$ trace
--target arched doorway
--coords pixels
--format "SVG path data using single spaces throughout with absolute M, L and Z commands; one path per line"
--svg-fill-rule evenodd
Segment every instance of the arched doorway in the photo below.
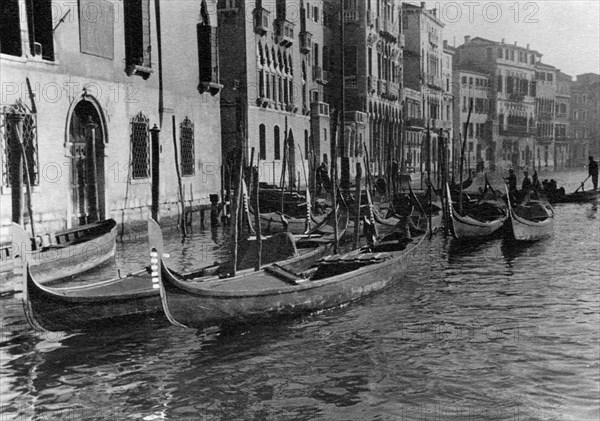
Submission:
M 71 225 L 76 226 L 91 223 L 105 218 L 105 177 L 104 148 L 106 137 L 103 120 L 97 107 L 93 102 L 84 99 L 76 104 L 70 117 L 68 136 L 71 161 L 70 181 L 71 195 Z

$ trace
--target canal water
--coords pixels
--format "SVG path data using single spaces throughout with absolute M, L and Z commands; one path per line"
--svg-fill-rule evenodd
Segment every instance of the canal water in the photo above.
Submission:
M 173 327 L 159 317 L 145 323 L 75 335 L 34 333 L 25 322 L 19 295 L 0 300 L 0 375 L 1 420 L 488 420 L 599 420 L 600 390 L 600 220 L 597 204 L 556 205 L 555 237 L 532 244 L 516 246 L 500 238 L 482 243 L 459 243 L 441 236 L 434 237 L 421 257 L 415 261 L 406 278 L 388 290 L 355 304 L 306 317 L 233 332 L 187 330 Z M 222 231 L 195 232 L 183 246 L 176 232 L 166 233 L 171 265 L 183 269 L 209 264 L 226 256 Z M 145 238 L 119 245 L 118 266 L 125 272 L 138 268 L 147 258 Z M 552 176 L 574 189 L 586 174 L 562 173 Z M 114 275 L 116 268 L 111 265 L 95 277 Z

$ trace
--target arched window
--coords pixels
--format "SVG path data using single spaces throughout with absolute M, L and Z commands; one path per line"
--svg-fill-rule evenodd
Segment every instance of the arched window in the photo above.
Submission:
M 279 126 L 275 126 L 274 129 L 274 159 L 277 160 L 281 159 L 280 148 L 280 131 Z
M 266 132 L 265 125 L 260 123 L 259 128 L 259 155 L 261 160 L 266 160 Z

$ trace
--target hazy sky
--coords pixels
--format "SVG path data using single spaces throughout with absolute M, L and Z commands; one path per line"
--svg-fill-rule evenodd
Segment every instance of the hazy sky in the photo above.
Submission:
M 478 36 L 499 42 L 504 38 L 507 44 L 527 45 L 541 53 L 543 62 L 554 66 L 572 76 L 584 73 L 600 73 L 600 0 L 590 1 L 557 1 L 426 1 L 427 9 L 438 8 L 438 15 L 445 25 L 444 36 L 452 46 L 455 40 L 456 46 L 463 44 L 465 35 Z M 405 2 L 419 4 L 417 1 L 406 0 Z

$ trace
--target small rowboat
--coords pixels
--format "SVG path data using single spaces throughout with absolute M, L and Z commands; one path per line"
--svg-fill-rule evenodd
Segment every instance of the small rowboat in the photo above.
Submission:
M 14 259 L 22 258 L 25 251 L 29 265 L 35 269 L 39 283 L 47 283 L 70 277 L 85 272 L 106 262 L 114 256 L 116 248 L 116 222 L 112 219 L 106 220 L 42 236 L 37 239 L 31 239 L 27 236 L 15 243 L 14 232 L 12 246 L 3 247 L 0 265 L 0 273 L 3 277 L 12 271 L 15 264 Z M 23 230 L 17 225 L 13 224 L 13 233 L 16 228 Z
M 525 203 L 513 207 L 511 203 L 508 186 L 506 186 L 509 208 L 509 218 L 511 231 L 513 238 L 519 241 L 536 241 L 551 236 L 554 230 L 554 211 L 550 204 L 544 200 L 529 200 Z
M 452 220 L 452 228 L 453 236 L 457 239 L 473 239 L 484 238 L 490 236 L 499 230 L 503 225 L 507 218 L 507 214 L 498 207 L 499 213 L 490 219 L 477 218 L 472 215 L 468 214 L 463 215 L 459 214 L 452 204 L 450 187 L 447 184 L 447 192 L 449 212 Z
M 163 247 L 160 229 L 151 221 L 149 229 L 150 233 L 153 282 L 159 285 L 164 312 L 171 323 L 180 326 L 204 327 L 217 325 L 226 326 L 257 323 L 266 319 L 310 313 L 338 306 L 358 300 L 383 289 L 404 276 L 413 258 L 427 237 L 424 233 L 418 238 L 404 238 L 383 243 L 372 248 L 361 248 L 344 255 L 336 255 L 323 258 L 327 253 L 319 249 L 308 254 L 265 267 L 259 271 L 241 274 L 235 277 L 219 280 L 187 280 L 168 268 L 161 259 Z

